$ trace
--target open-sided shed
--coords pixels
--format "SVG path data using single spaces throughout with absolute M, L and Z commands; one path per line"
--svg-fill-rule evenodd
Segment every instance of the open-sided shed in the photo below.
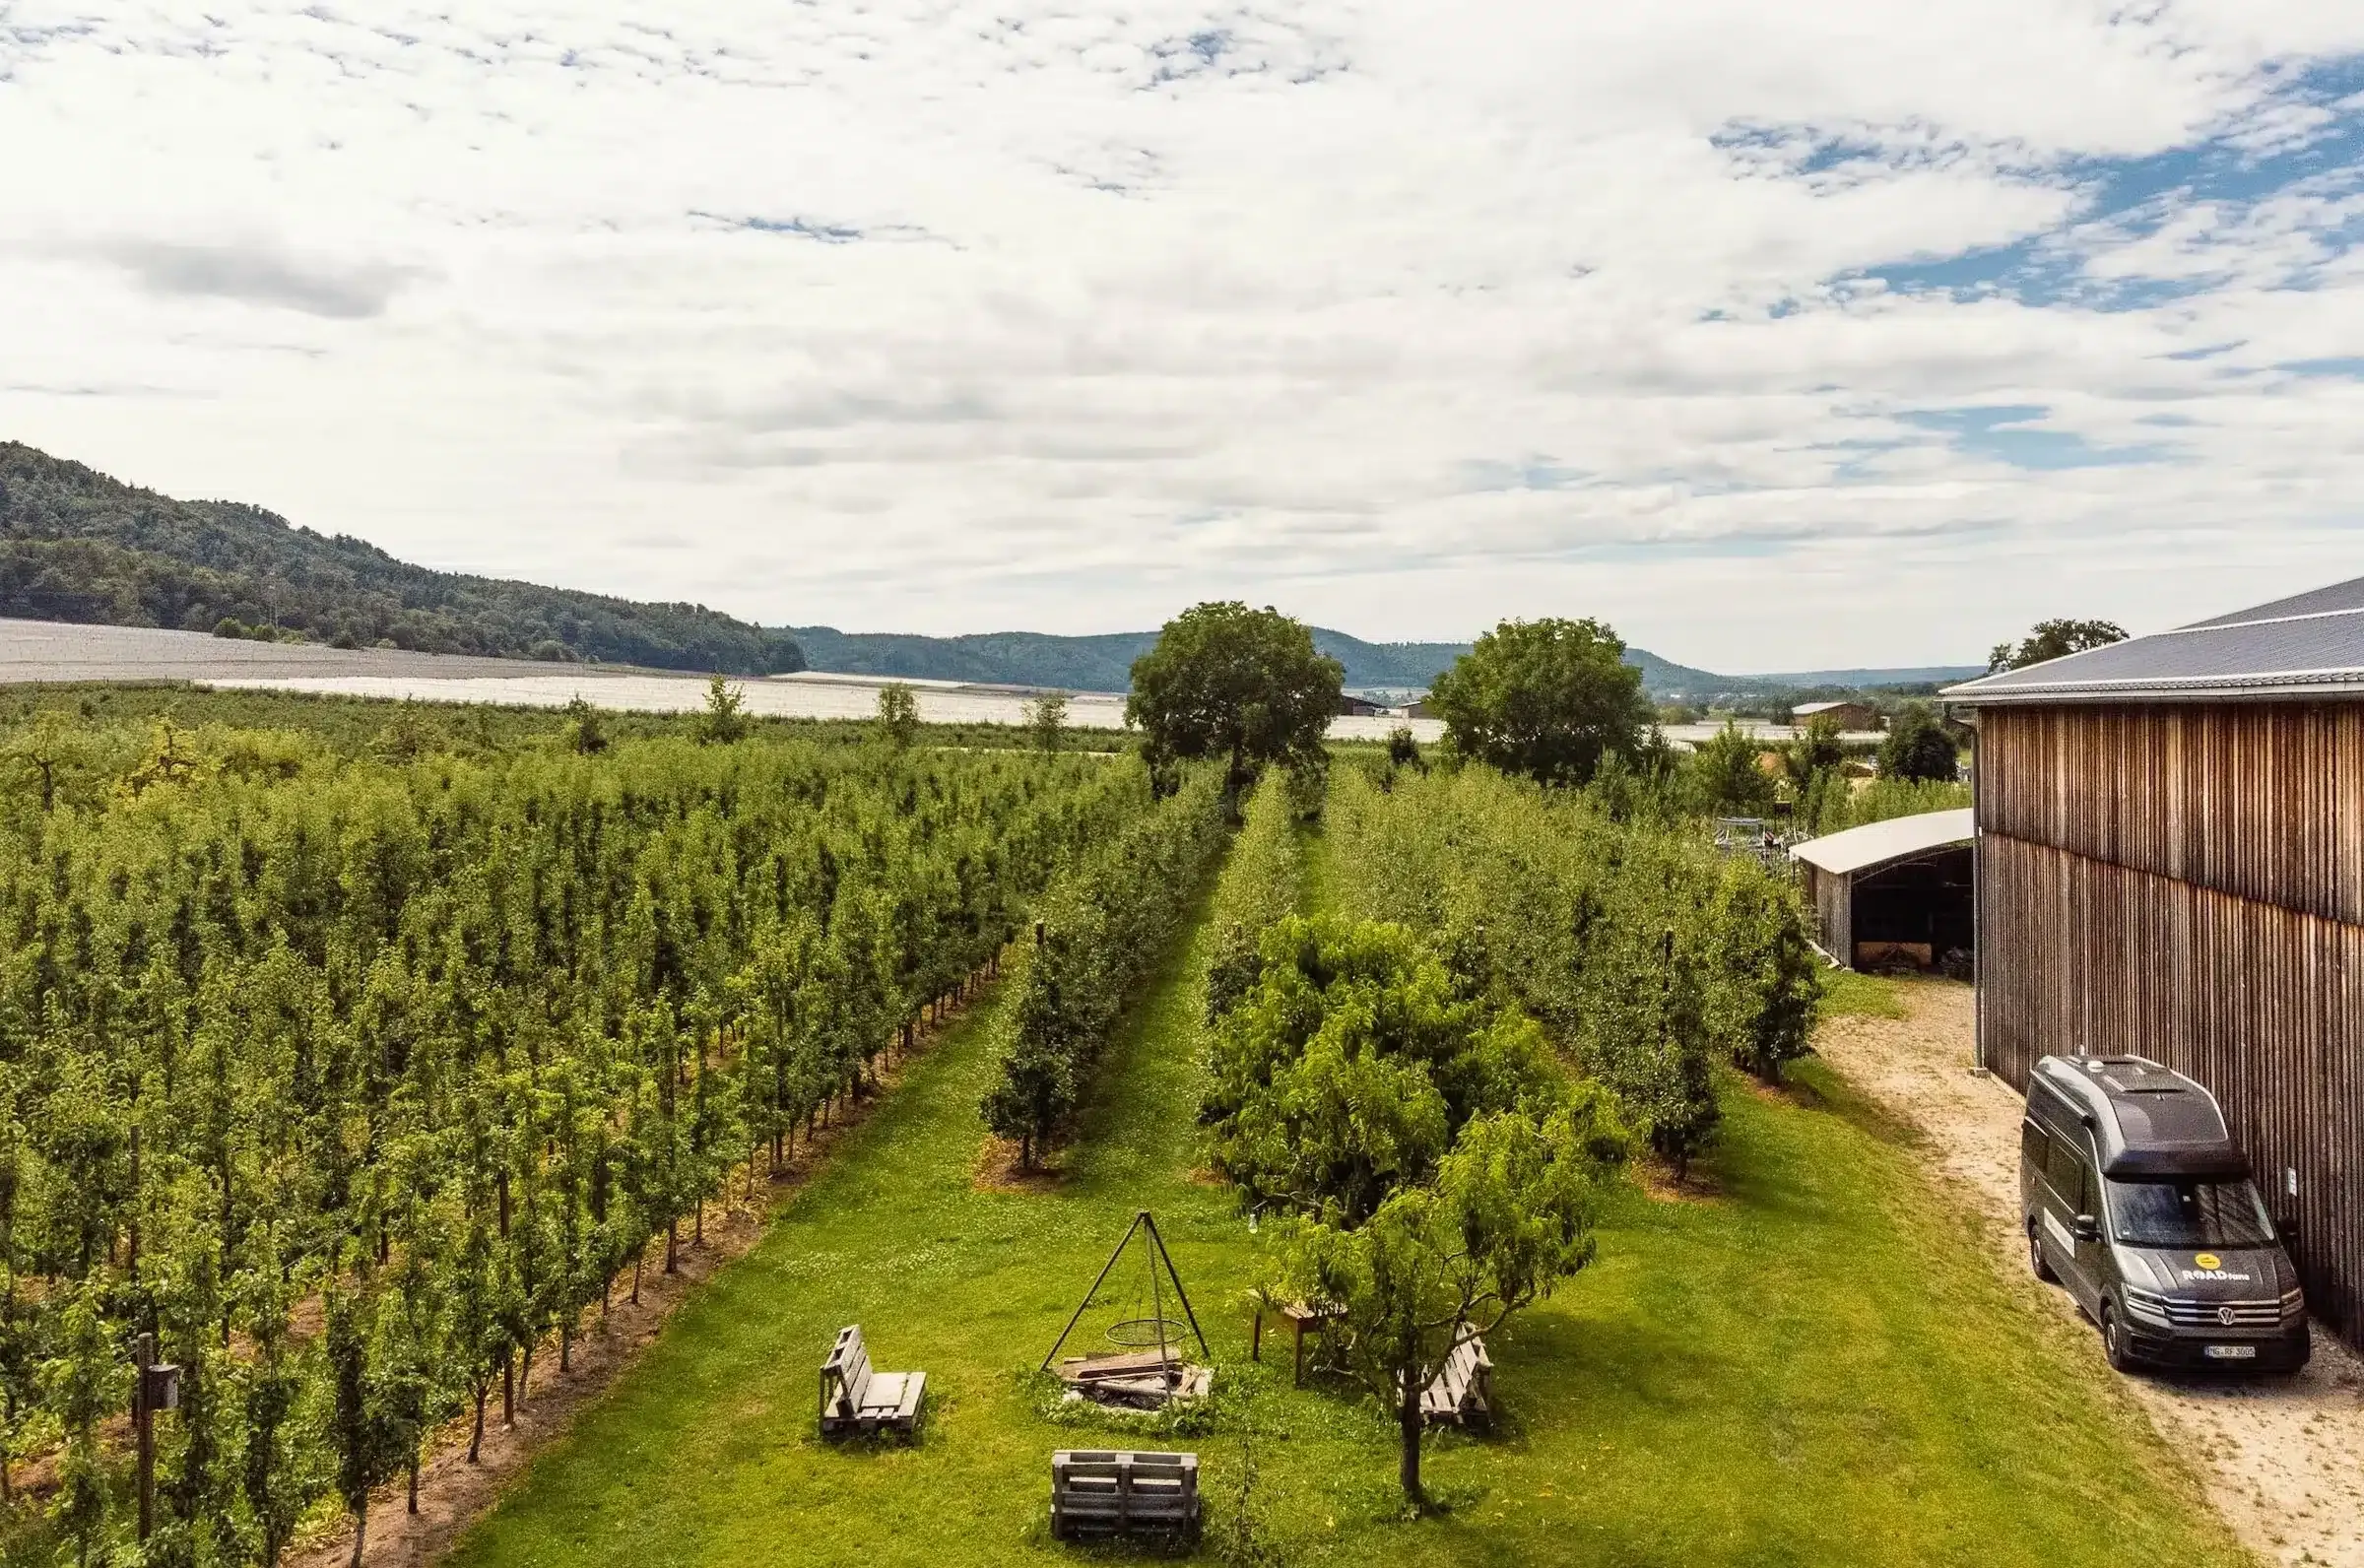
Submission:
M 1825 949 L 1842 965 L 1864 967 L 1903 961 L 1928 969 L 1954 950 L 1976 950 L 1972 841 L 1976 830 L 1973 811 L 1964 809 L 1891 818 L 1797 844 L 1790 853 L 1804 871 Z

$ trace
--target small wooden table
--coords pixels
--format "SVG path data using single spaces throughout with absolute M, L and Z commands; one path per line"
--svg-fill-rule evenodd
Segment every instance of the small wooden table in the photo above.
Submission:
M 1280 1303 L 1270 1306 L 1293 1331 L 1293 1383 L 1301 1388 L 1303 1380 L 1303 1341 L 1308 1330 L 1320 1328 L 1344 1318 L 1343 1308 L 1328 1304 Z M 1262 1326 L 1267 1304 L 1259 1303 L 1252 1330 L 1252 1360 L 1261 1361 Z

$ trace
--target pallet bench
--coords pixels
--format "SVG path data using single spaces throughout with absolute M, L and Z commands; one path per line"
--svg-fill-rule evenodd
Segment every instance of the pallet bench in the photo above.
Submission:
M 859 1324 L 842 1328 L 820 1373 L 820 1431 L 825 1437 L 849 1434 L 872 1435 L 889 1429 L 907 1436 L 915 1431 L 924 1398 L 925 1372 L 883 1373 L 872 1370 Z
M 1052 1458 L 1052 1535 L 1059 1540 L 1152 1533 L 1177 1540 L 1197 1540 L 1202 1526 L 1198 1484 L 1199 1457 L 1194 1453 L 1112 1451 L 1057 1451 Z
M 1422 1417 L 1427 1424 L 1482 1425 L 1490 1419 L 1491 1394 L 1491 1362 L 1480 1338 L 1472 1334 L 1459 1342 L 1421 1397 Z

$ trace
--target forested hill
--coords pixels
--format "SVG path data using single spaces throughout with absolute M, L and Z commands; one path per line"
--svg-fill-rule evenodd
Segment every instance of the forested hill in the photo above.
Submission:
M 1003 632 L 941 637 L 888 633 L 846 633 L 827 626 L 792 627 L 815 670 L 847 674 L 1000 683 L 1080 690 L 1127 690 L 1131 663 L 1156 641 L 1155 630 L 1073 637 L 1029 632 Z M 1312 633 L 1318 650 L 1342 663 L 1347 689 L 1425 688 L 1471 646 L 1467 643 L 1425 642 L 1378 643 L 1317 626 Z M 1676 664 L 1642 649 L 1628 649 L 1624 661 L 1642 671 L 1645 688 L 1655 694 L 1736 692 L 1821 682 L 1808 678 L 1724 676 Z
M 1081 690 L 1123 691 L 1129 687 L 1131 663 L 1156 643 L 1156 630 L 1078 636 L 1014 631 L 939 637 L 894 633 L 846 633 L 827 626 L 791 627 L 815 669 L 834 673 L 996 683 Z M 1316 627 L 1312 635 L 1321 652 L 1342 662 L 1347 687 L 1424 687 L 1469 647 L 1465 643 L 1370 643 L 1341 632 Z
M 649 603 L 419 567 L 350 536 L 324 536 L 254 506 L 228 501 L 182 501 L 119 483 L 89 468 L 14 442 L 0 442 L 0 616 L 213 631 L 224 621 L 351 646 L 390 645 L 422 651 L 565 660 L 589 658 L 664 668 L 755 674 L 801 670 L 806 658 L 793 636 L 690 605 Z

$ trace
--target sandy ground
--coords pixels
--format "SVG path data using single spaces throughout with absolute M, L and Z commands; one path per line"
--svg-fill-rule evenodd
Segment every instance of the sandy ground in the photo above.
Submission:
M 498 1386 L 492 1392 L 479 1464 L 465 1460 L 472 1418 L 457 1418 L 438 1431 L 421 1476 L 418 1514 L 405 1512 L 405 1482 L 399 1479 L 373 1492 L 364 1545 L 363 1568 L 423 1568 L 441 1559 L 492 1505 L 536 1454 L 563 1435 L 579 1410 L 592 1402 L 657 1339 L 667 1318 L 707 1279 L 752 1249 L 763 1234 L 773 1209 L 806 1183 L 846 1131 L 862 1123 L 937 1036 L 986 992 L 981 976 L 965 1004 L 955 1005 L 918 1031 L 912 1052 L 880 1061 L 879 1089 L 809 1140 L 799 1140 L 792 1159 L 766 1183 L 762 1161 L 751 1196 L 744 1166 L 730 1177 L 723 1199 L 707 1209 L 703 1245 L 691 1245 L 691 1224 L 683 1221 L 678 1274 L 664 1275 L 662 1240 L 651 1243 L 637 1306 L 627 1301 L 628 1275 L 620 1283 L 604 1324 L 595 1306 L 572 1349 L 570 1370 L 560 1374 L 555 1338 L 537 1349 L 530 1388 L 518 1399 L 513 1426 L 501 1423 Z M 331 1530 L 289 1550 L 287 1568 L 345 1568 L 352 1558 L 352 1520 L 341 1515 Z
M 2318 1324 L 2312 1364 L 2296 1379 L 2198 1380 L 2130 1376 L 2123 1383 L 2175 1451 L 2193 1463 L 2212 1503 L 2245 1542 L 2266 1560 L 2364 1568 L 2364 1365 Z M 2067 1292 L 2032 1279 L 2016 1224 L 2019 1099 L 2001 1079 L 1973 1076 L 1973 992 L 1965 986 L 1929 981 L 1901 987 L 1910 1017 L 1899 1020 L 1848 1017 L 1826 1024 L 1816 1044 L 1832 1068 L 1928 1136 L 1953 1188 L 1987 1217 L 1995 1265 L 2066 1315 L 2084 1320 Z M 2096 1333 L 2089 1353 L 2102 1354 Z

